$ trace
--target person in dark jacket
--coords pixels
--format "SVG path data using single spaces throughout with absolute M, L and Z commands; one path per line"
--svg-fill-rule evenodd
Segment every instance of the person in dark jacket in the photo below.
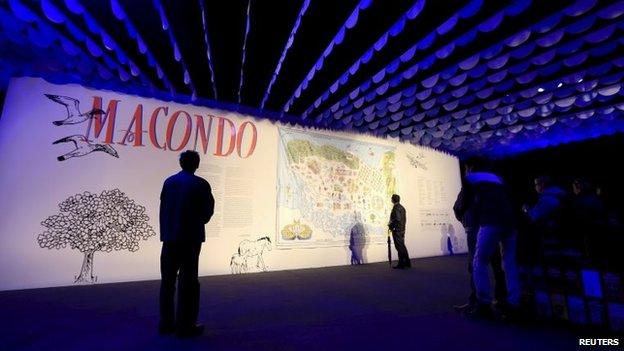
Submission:
M 212 217 L 214 210 L 214 200 L 209 183 L 202 178 L 194 175 L 200 161 L 199 154 L 194 151 L 186 151 L 181 153 L 179 161 L 182 171 L 165 179 L 160 198 L 160 238 L 163 243 L 160 260 L 161 274 L 160 303 L 160 317 L 159 332 L 163 334 L 175 332 L 180 336 L 195 336 L 203 333 L 203 325 L 196 324 L 199 307 L 199 291 L 198 270 L 199 256 L 202 244 L 205 240 L 205 225 Z M 178 283 L 178 291 L 177 310 L 174 314 L 174 300 L 176 279 Z
M 549 229 L 556 229 L 560 227 L 562 218 L 562 213 L 566 195 L 565 191 L 553 183 L 550 177 L 546 176 L 541 176 L 534 179 L 535 189 L 538 194 L 538 200 L 534 206 L 524 206 L 524 210 L 533 224 L 540 228 Z
M 517 224 L 511 199 L 505 185 L 500 177 L 491 171 L 487 162 L 474 160 L 466 180 L 473 190 L 474 201 L 472 207 L 476 224 L 479 228 L 477 238 L 473 263 L 473 276 L 478 302 L 476 308 L 471 311 L 471 315 L 482 316 L 487 316 L 491 315 L 492 294 L 488 272 L 488 266 L 494 253 L 500 250 L 504 269 L 507 293 L 507 301 L 501 305 L 507 307 L 506 311 L 517 311 L 520 300 L 520 293 L 518 273 L 516 258 L 517 234 L 516 228 Z
M 468 181 L 464 182 L 455 202 L 453 209 L 456 219 L 462 223 L 466 233 L 468 250 L 468 270 L 470 277 L 470 285 L 471 291 L 467 304 L 453 306 L 457 312 L 466 312 L 476 306 L 477 302 L 476 290 L 473 277 L 473 263 L 476 246 L 477 234 L 479 227 L 476 216 L 474 202 L 474 190 Z M 500 252 L 497 249 L 492 255 L 490 263 L 494 274 L 495 286 L 495 297 L 497 302 L 504 302 L 506 298 L 505 276 L 503 270 Z M 466 165 L 466 175 L 472 171 L 473 164 L 473 160 L 467 160 Z
M 598 254 L 597 252 L 600 234 L 608 231 L 607 226 L 607 211 L 602 201 L 596 193 L 592 184 L 587 180 L 580 178 L 575 178 L 572 183 L 572 193 L 566 218 L 564 218 L 566 230 L 567 243 L 574 248 L 581 249 L 588 258 Z
M 570 205 L 570 219 L 574 226 L 578 225 L 584 228 L 588 228 L 592 226 L 604 223 L 606 220 L 606 211 L 602 201 L 596 193 L 592 185 L 589 181 L 579 178 L 575 178 L 572 183 L 572 190 L 573 194 Z
M 400 196 L 394 193 L 391 198 L 393 205 L 388 226 L 391 231 L 396 250 L 397 250 L 399 258 L 398 264 L 392 268 L 398 269 L 411 268 L 411 263 L 407 249 L 405 245 L 406 210 L 400 203 Z

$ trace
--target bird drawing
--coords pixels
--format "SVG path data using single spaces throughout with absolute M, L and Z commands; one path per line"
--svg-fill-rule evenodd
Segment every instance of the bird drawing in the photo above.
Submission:
M 67 110 L 67 118 L 63 120 L 53 121 L 52 123 L 57 126 L 66 125 L 76 124 L 81 123 L 95 117 L 97 115 L 106 114 L 106 112 L 100 109 L 92 109 L 91 111 L 83 113 L 80 112 L 79 107 L 80 101 L 76 99 L 70 97 L 57 95 L 48 94 L 44 94 L 46 97 L 55 102 L 65 106 Z
M 81 135 L 73 135 L 54 141 L 53 144 L 56 144 L 72 142 L 74 143 L 75 149 L 70 152 L 56 158 L 59 161 L 63 161 L 75 157 L 79 157 L 84 156 L 93 152 L 102 151 L 113 156 L 118 158 L 119 156 L 115 149 L 111 146 L 107 144 L 94 144 L 90 143 L 85 136 Z

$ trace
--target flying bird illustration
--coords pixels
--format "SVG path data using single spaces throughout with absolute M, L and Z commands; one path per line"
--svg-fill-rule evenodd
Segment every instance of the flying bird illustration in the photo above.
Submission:
M 66 107 L 68 115 L 66 119 L 52 122 L 55 126 L 75 124 L 81 123 L 95 117 L 96 115 L 105 114 L 106 112 L 100 109 L 94 109 L 90 111 L 85 113 L 81 113 L 79 109 L 80 100 L 75 99 L 70 97 L 57 95 L 47 94 L 43 94 L 49 99 Z
M 73 157 L 79 157 L 84 156 L 93 152 L 102 151 L 111 155 L 118 158 L 119 156 L 114 148 L 107 144 L 93 144 L 89 142 L 85 136 L 81 135 L 73 135 L 54 141 L 53 144 L 73 142 L 75 147 L 75 149 L 70 152 L 56 158 L 59 161 L 63 161 Z

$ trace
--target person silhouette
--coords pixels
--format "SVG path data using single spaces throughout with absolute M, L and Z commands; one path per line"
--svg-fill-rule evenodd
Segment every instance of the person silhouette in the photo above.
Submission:
M 477 305 L 477 301 L 476 289 L 473 276 L 473 266 L 479 228 L 475 195 L 475 190 L 472 184 L 465 179 L 473 170 L 475 164 L 479 165 L 482 161 L 478 158 L 471 158 L 466 161 L 465 166 L 465 177 L 460 191 L 454 204 L 453 209 L 456 219 L 462 223 L 466 234 L 466 239 L 468 251 L 468 270 L 470 278 L 470 294 L 467 302 L 460 305 L 453 305 L 454 309 L 458 312 L 463 313 L 473 310 Z M 506 301 L 507 295 L 505 275 L 502 265 L 500 250 L 495 250 L 490 259 L 490 265 L 494 274 L 495 290 L 495 296 L 497 303 L 502 303 Z
M 351 227 L 350 232 L 349 248 L 351 252 L 351 265 L 359 265 L 364 263 L 364 251 L 366 244 L 367 239 L 366 236 L 364 226 L 361 220 L 361 216 L 359 212 L 355 212 L 355 224 Z
M 200 160 L 199 153 L 188 150 L 180 153 L 179 162 L 182 170 L 166 179 L 163 185 L 160 198 L 160 238 L 163 244 L 160 259 L 161 276 L 160 299 L 160 314 L 159 333 L 166 334 L 175 332 L 180 337 L 198 336 L 202 334 L 204 329 L 203 325 L 197 323 L 197 319 L 199 307 L 199 289 L 198 272 L 199 256 L 202 244 L 205 240 L 205 224 L 209 222 L 214 212 L 214 198 L 212 194 L 210 184 L 204 179 L 194 174 L 199 166 Z M 176 279 L 178 284 L 178 290 L 177 309 L 174 309 L 174 300 Z
M 518 316 L 520 312 L 520 287 L 516 257 L 517 239 L 517 220 L 512 201 L 507 186 L 501 177 L 494 172 L 492 166 L 488 160 L 479 158 L 474 158 L 468 161 L 469 170 L 466 176 L 466 183 L 470 185 L 473 193 L 473 202 L 471 206 L 475 217 L 475 226 L 477 227 L 475 247 L 472 269 L 472 278 L 474 283 L 477 301 L 475 307 L 470 309 L 465 315 L 476 317 L 491 318 L 493 314 L 490 306 L 493 301 L 488 267 L 495 253 L 500 252 L 507 294 L 506 299 L 499 306 L 503 316 L 512 319 Z
M 392 268 L 398 269 L 411 268 L 411 263 L 407 249 L 405 245 L 406 210 L 400 203 L 400 196 L 394 193 L 391 198 L 393 205 L 388 226 L 392 233 L 392 236 L 399 258 L 398 264 Z

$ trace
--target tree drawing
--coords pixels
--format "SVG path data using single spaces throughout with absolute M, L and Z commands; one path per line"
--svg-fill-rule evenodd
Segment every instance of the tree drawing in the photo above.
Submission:
M 82 252 L 84 256 L 80 272 L 75 277 L 74 283 L 95 283 L 97 279 L 93 272 L 94 256 L 95 252 L 110 252 L 114 250 L 126 250 L 133 252 L 139 250 L 139 240 L 147 240 L 150 236 L 154 236 L 155 232 L 148 222 L 149 218 L 145 213 L 145 207 L 136 203 L 118 189 L 102 191 L 100 195 L 87 192 L 71 196 L 59 204 L 60 212 L 45 219 L 41 224 L 48 229 L 37 237 L 37 242 L 41 248 L 54 249 L 70 248 Z

